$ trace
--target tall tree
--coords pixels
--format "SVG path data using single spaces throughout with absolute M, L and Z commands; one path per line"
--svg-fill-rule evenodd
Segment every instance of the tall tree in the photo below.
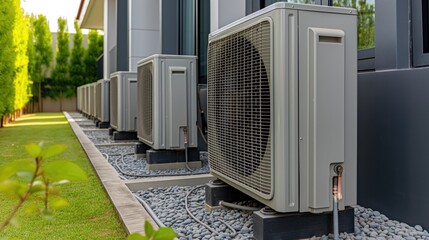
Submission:
M 97 65 L 96 67 L 98 57 L 100 56 L 102 52 L 102 47 L 100 50 L 100 42 L 98 32 L 95 30 L 91 30 L 88 35 L 88 47 L 86 52 L 84 61 L 85 65 L 85 71 L 86 81 L 84 82 L 88 83 L 95 82 L 97 79 Z
M 3 125 L 3 120 L 4 116 L 12 112 L 14 107 L 14 90 L 13 86 L 15 61 L 16 55 L 14 50 L 13 33 L 15 21 L 16 8 L 14 7 L 15 1 L 13 0 L 2 0 L 0 3 L 0 44 L 1 48 L 0 53 L 0 114 L 1 121 L 0 122 L 0 127 L 4 126 Z
M 35 92 L 37 91 L 37 98 L 39 105 L 39 111 L 43 111 L 42 100 L 42 95 L 41 90 L 42 84 L 45 79 L 50 67 L 53 58 L 52 43 L 52 35 L 51 35 L 46 17 L 43 15 L 38 15 L 38 17 L 32 22 L 32 26 L 34 31 L 34 65 L 33 82 L 37 83 L 38 89 L 35 91 L 33 91 L 33 95 L 36 95 Z
M 98 35 L 98 53 L 99 57 L 103 52 L 104 44 L 104 35 Z
M 29 29 L 30 25 L 29 18 L 25 16 L 23 11 L 20 6 L 20 0 L 14 0 L 16 9 L 15 24 L 13 33 L 14 39 L 14 46 L 16 55 L 15 64 L 15 74 L 14 85 L 15 89 L 14 110 L 22 110 L 29 100 L 29 96 L 28 87 L 30 83 L 28 73 L 28 46 L 29 32 L 22 29 Z
M 67 20 L 60 17 L 58 20 L 57 45 L 56 54 L 56 63 L 52 73 L 53 85 L 51 88 L 51 97 L 55 98 L 59 96 L 60 104 L 60 111 L 62 111 L 62 100 L 65 95 L 67 97 L 74 94 L 72 93 L 74 92 L 70 86 L 69 75 L 69 55 L 70 57 L 69 40 L 70 38 L 67 27 Z
M 84 80 L 85 72 L 85 65 L 83 61 L 84 57 L 85 51 L 84 47 L 82 45 L 83 37 L 82 32 L 79 26 L 77 21 L 75 21 L 74 24 L 75 29 L 76 33 L 73 37 L 73 46 L 71 54 L 70 67 L 70 76 L 72 84 L 75 87 L 82 85 L 85 83 L 85 78 Z
M 35 43 L 34 29 L 33 28 L 36 17 L 33 15 L 28 15 L 26 16 L 29 20 L 28 37 L 27 53 L 28 57 L 28 71 L 30 83 L 29 88 L 31 103 L 32 103 L 30 111 L 34 113 L 35 105 L 35 100 L 34 91 L 35 93 L 34 83 L 39 75 L 36 72 L 36 56 L 34 43 Z

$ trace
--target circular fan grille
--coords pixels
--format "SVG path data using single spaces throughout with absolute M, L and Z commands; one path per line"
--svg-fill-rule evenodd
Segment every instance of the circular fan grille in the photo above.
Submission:
M 271 44 L 270 24 L 266 20 L 245 30 L 210 43 L 209 48 L 208 85 L 209 159 L 212 169 L 240 183 L 258 193 L 269 194 L 271 190 L 271 149 L 270 136 L 271 110 L 270 77 L 271 64 L 270 60 Z

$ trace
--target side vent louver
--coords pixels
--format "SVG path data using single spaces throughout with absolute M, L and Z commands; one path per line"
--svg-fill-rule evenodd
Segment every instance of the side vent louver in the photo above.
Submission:
M 95 98 L 96 104 L 96 113 L 95 115 L 98 120 L 101 116 L 102 100 L 102 85 L 101 83 L 97 83 L 96 86 L 96 100 Z
M 271 135 L 270 131 L 271 121 L 271 27 L 270 21 L 262 21 L 246 29 L 209 43 L 208 66 L 208 93 L 209 159 L 212 170 L 264 198 L 269 198 L 272 192 L 272 171 L 273 165 L 271 153 Z
M 116 76 L 114 77 L 112 77 L 110 81 L 110 124 L 115 127 L 119 126 L 118 125 L 118 95 L 117 97 L 118 91 L 118 77 Z
M 153 105 L 152 101 L 153 93 L 153 62 L 148 62 L 148 63 L 138 67 L 138 79 L 142 79 L 138 83 L 138 102 L 141 103 L 140 109 L 138 112 L 138 119 L 141 119 L 140 123 L 138 127 L 142 138 L 151 143 L 153 143 L 153 125 L 152 121 L 153 117 Z

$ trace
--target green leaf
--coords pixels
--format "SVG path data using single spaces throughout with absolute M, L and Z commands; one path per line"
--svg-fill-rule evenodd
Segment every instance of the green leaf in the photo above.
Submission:
M 11 177 L 19 172 L 29 172 L 33 174 L 35 170 L 35 165 L 33 161 L 29 160 L 17 160 L 8 163 L 0 167 L 0 181 L 3 181 Z
M 34 172 L 26 171 L 27 172 L 22 171 L 21 172 L 17 172 L 16 175 L 28 181 L 29 181 L 33 178 Z
M 134 234 L 130 234 L 127 238 L 127 240 L 148 240 L 148 238 L 138 233 L 132 233 Z
M 30 204 L 28 204 L 25 208 L 24 210 L 26 214 L 30 214 L 35 213 L 39 211 L 39 207 L 36 204 L 32 203 Z
M 173 230 L 172 228 L 168 227 L 161 227 L 163 228 L 159 228 L 158 230 L 154 235 L 153 239 L 160 240 L 172 240 L 177 237 L 177 235 Z
M 40 181 L 35 181 L 31 187 L 30 189 L 30 193 L 32 194 L 37 192 L 44 191 L 46 189 L 44 183 Z
M 52 210 L 43 208 L 41 211 L 41 213 L 42 217 L 46 220 L 52 220 L 53 218 L 53 214 Z
M 54 185 L 61 185 L 70 183 L 70 181 L 68 180 L 59 180 L 61 181 L 54 182 L 50 185 L 56 186 Z
M 49 146 L 44 149 L 43 150 L 41 156 L 42 154 L 43 159 L 49 158 L 55 156 L 56 156 L 64 152 L 67 148 L 67 146 L 65 145 L 59 144 L 55 144 L 50 146 Z
M 34 158 L 40 157 L 40 156 L 42 152 L 42 151 L 41 147 L 35 144 L 29 144 L 25 146 L 25 148 L 27 152 L 28 153 Z
M 19 194 L 21 188 L 23 187 L 22 184 L 14 180 L 7 180 L 0 182 L 0 192 L 4 193 L 6 195 L 13 197 L 17 197 Z
M 77 165 L 76 164 L 66 160 L 55 160 L 57 161 L 48 162 L 44 167 L 44 172 L 46 177 L 51 181 L 55 181 L 55 182 L 63 180 L 75 181 L 78 180 L 87 180 L 87 177 L 85 172 Z
M 50 200 L 50 205 L 51 209 L 56 210 L 69 206 L 69 202 L 63 198 L 57 197 L 59 198 L 54 198 Z
M 146 236 L 150 239 L 154 234 L 154 230 L 153 227 L 150 222 L 146 220 L 144 224 L 144 228 Z

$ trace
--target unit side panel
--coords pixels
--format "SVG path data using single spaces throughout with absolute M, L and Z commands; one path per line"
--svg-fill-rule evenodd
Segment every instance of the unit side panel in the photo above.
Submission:
M 328 211 L 332 209 L 332 163 L 339 163 L 344 162 L 343 186 L 344 200 L 339 203 L 342 210 L 345 205 L 356 205 L 356 177 L 357 103 L 356 72 L 357 68 L 356 27 L 356 15 L 333 14 L 318 12 L 299 11 L 299 118 L 300 144 L 299 148 L 300 160 L 300 211 L 305 212 L 309 211 L 314 212 Z M 340 36 L 342 31 L 344 37 Z
M 109 122 L 109 115 L 110 117 L 109 107 L 110 85 L 110 81 L 106 80 L 105 79 L 102 83 L 102 99 L 101 106 L 102 104 L 101 111 L 101 121 L 104 122 Z
M 127 110 L 128 114 L 126 116 L 125 115 L 127 124 L 126 125 L 126 131 L 136 131 L 137 129 L 137 79 L 135 78 L 130 78 L 128 79 L 127 90 L 127 106 Z
M 189 74 L 187 71 L 186 67 L 179 67 L 173 63 L 172 66 L 168 66 L 168 76 L 166 80 L 166 86 L 167 90 L 166 99 L 166 110 L 167 127 L 166 125 L 167 148 L 184 148 L 184 128 L 187 127 L 187 94 L 188 96 L 187 87 L 187 79 Z
M 274 185 L 274 197 L 271 204 L 283 212 L 293 212 L 298 211 L 299 203 L 298 158 L 298 62 L 298 11 L 292 10 L 284 10 L 282 11 L 277 11 L 273 18 L 273 46 L 272 53 L 274 57 L 273 64 L 272 98 L 274 103 L 273 107 L 272 126 L 273 139 Z

